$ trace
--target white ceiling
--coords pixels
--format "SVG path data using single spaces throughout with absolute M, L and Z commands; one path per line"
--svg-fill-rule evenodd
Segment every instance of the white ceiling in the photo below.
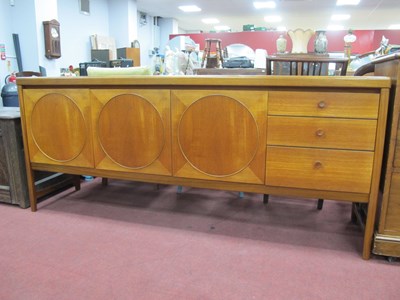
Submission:
M 336 0 L 276 0 L 277 5 L 275 9 L 268 9 L 258 10 L 253 7 L 253 0 L 137 0 L 137 6 L 139 11 L 144 12 L 152 16 L 157 16 L 167 18 L 173 18 L 177 20 L 180 29 L 190 32 L 197 32 L 201 30 L 207 32 L 214 29 L 212 25 L 202 24 L 201 19 L 206 18 L 218 18 L 221 22 L 217 25 L 227 25 L 234 31 L 242 31 L 243 25 L 248 24 L 253 24 L 257 27 L 265 27 L 270 28 L 280 26 L 284 26 L 288 29 L 294 29 L 298 28 L 309 29 L 327 29 L 328 25 L 340 23 L 329 20 L 332 14 L 342 13 L 351 14 L 350 20 L 341 22 L 345 29 L 387 29 L 390 24 L 400 24 L 400 0 L 362 0 L 358 6 L 335 7 Z M 192 13 L 184 13 L 177 8 L 181 5 L 198 5 L 203 11 Z M 283 21 L 279 23 L 267 23 L 263 20 L 265 15 L 281 15 Z

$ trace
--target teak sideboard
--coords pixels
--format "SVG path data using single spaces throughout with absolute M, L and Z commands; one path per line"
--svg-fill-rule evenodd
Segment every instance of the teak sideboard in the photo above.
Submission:
M 268 194 L 330 199 L 368 204 L 368 211 L 364 234 L 363 259 L 369 259 L 375 222 L 383 150 L 390 83 L 389 78 L 369 77 L 243 76 L 138 76 L 113 78 L 22 78 L 17 81 L 19 92 L 31 206 L 32 212 L 38 208 L 32 178 L 32 170 L 38 170 L 76 174 L 86 174 L 101 177 Z

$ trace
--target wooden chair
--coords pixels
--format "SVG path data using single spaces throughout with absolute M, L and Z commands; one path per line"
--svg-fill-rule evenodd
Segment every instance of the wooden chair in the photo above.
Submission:
M 353 75 L 356 76 L 362 76 L 370 74 L 373 75 L 373 74 L 375 70 L 375 63 L 374 65 L 371 61 L 370 63 L 368 63 L 359 67 L 354 73 Z
M 281 54 L 283 55 L 271 56 L 266 57 L 266 75 L 286 75 L 309 76 L 327 76 L 331 75 L 336 76 L 345 76 L 347 71 L 348 63 L 348 58 L 338 58 L 330 57 L 327 55 L 305 54 Z M 323 206 L 323 199 L 318 199 L 317 207 L 320 211 Z M 267 204 L 269 199 L 269 195 L 264 194 L 263 203 Z
M 311 76 L 329 76 L 327 75 L 345 76 L 347 71 L 348 63 L 348 58 L 342 58 L 330 57 L 326 55 L 302 54 L 296 55 L 292 54 L 287 55 L 268 56 L 266 59 L 266 75 L 288 75 Z M 333 66 L 333 68 L 329 67 Z

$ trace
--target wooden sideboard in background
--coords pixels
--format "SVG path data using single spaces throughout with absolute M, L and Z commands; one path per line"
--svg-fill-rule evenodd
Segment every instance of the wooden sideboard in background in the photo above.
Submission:
M 390 76 L 392 83 L 390 98 L 385 153 L 383 164 L 383 170 L 381 186 L 382 192 L 382 202 L 378 229 L 375 235 L 373 253 L 393 257 L 400 257 L 400 125 L 399 121 L 400 109 L 400 54 L 397 53 L 377 59 L 372 62 L 375 67 L 373 72 L 377 76 Z
M 364 234 L 363 259 L 369 259 L 374 229 L 380 179 L 390 82 L 389 78 L 333 76 L 329 77 L 307 76 L 256 76 L 142 76 L 107 78 L 22 78 L 17 81 L 21 107 L 29 190 L 32 210 L 36 211 L 37 205 L 32 173 L 36 170 L 89 175 L 120 179 L 267 194 L 329 199 L 367 204 L 368 210 Z

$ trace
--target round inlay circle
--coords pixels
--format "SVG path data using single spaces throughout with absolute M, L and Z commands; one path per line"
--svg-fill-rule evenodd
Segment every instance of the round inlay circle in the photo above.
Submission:
M 86 129 L 84 117 L 78 106 L 72 99 L 65 95 L 57 93 L 51 93 L 43 96 L 37 101 L 33 108 L 31 118 L 31 123 L 32 135 L 35 143 L 41 152 L 50 159 L 57 161 L 64 162 L 70 161 L 76 158 L 82 151 L 84 147 L 86 139 Z
M 230 176 L 239 172 L 246 168 L 253 159 L 256 154 L 259 143 L 259 134 L 256 121 L 251 113 L 244 104 L 230 97 L 222 95 L 211 95 L 202 98 L 191 104 L 184 112 L 180 120 L 178 127 L 178 137 L 180 149 L 188 162 L 197 170 L 207 175 L 221 177 Z
M 115 163 L 123 167 L 132 169 L 143 168 L 153 163 L 160 155 L 165 142 L 163 122 L 159 113 L 153 105 L 149 101 L 138 95 L 132 94 L 121 94 L 108 101 L 101 110 L 98 120 L 98 135 L 101 146 L 108 157 Z

